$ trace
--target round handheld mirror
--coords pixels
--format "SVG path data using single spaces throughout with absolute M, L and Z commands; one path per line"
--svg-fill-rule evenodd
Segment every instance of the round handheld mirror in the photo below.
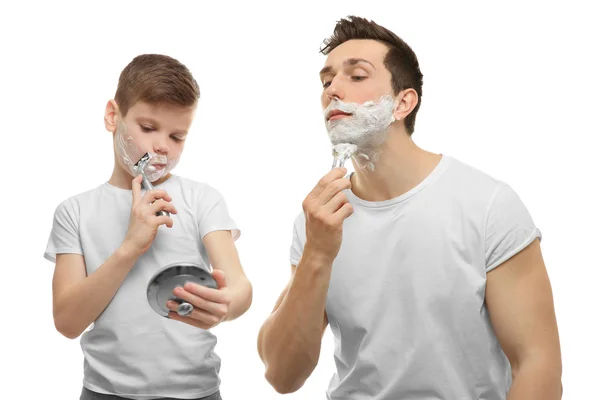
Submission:
M 190 315 L 194 306 L 173 295 L 173 290 L 178 287 L 182 287 L 189 282 L 194 283 L 211 288 L 218 289 L 217 284 L 209 270 L 205 265 L 192 263 L 175 263 L 166 266 L 156 272 L 149 282 L 147 288 L 147 297 L 149 304 L 154 311 L 161 316 L 168 317 L 169 310 L 166 305 L 169 299 L 179 303 L 177 313 L 182 316 Z

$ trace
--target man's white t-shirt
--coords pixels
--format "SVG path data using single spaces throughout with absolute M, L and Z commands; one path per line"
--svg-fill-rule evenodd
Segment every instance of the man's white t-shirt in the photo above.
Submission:
M 134 399 L 148 399 L 165 397 L 191 399 L 212 395 L 219 389 L 220 359 L 214 351 L 217 340 L 211 332 L 159 316 L 148 305 L 146 292 L 147 284 L 155 272 L 166 265 L 177 262 L 211 264 L 201 238 L 216 230 L 230 230 L 235 241 L 240 234 L 220 193 L 208 185 L 173 175 L 155 188 L 164 190 L 169 194 L 178 213 L 172 215 L 174 223 L 172 228 L 161 226 L 149 250 L 140 257 L 105 310 L 82 336 L 80 341 L 84 356 L 84 386 L 92 391 Z M 69 198 L 60 204 L 55 211 L 53 226 L 44 257 L 54 263 L 58 254 L 65 253 L 80 254 L 84 256 L 88 276 L 94 273 L 122 243 L 128 230 L 133 192 L 106 183 L 94 189 Z
M 369 202 L 356 197 L 350 189 L 345 192 L 355 211 L 344 223 L 342 245 L 333 266 L 326 304 L 326 312 L 335 342 L 334 357 L 337 371 L 332 378 L 327 393 L 329 400 L 443 400 L 504 400 L 511 383 L 511 367 L 493 331 L 485 302 L 486 274 L 542 236 L 520 198 L 509 186 L 449 156 L 443 156 L 434 171 L 416 187 L 401 196 L 387 201 Z M 305 219 L 301 213 L 295 222 L 291 250 L 291 264 L 298 266 L 306 240 Z

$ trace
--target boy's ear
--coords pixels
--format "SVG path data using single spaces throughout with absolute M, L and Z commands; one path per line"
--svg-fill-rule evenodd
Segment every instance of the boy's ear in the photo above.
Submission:
M 104 121 L 106 130 L 113 133 L 116 131 L 118 121 L 118 117 L 119 109 L 117 103 L 112 99 L 107 102 L 104 117 Z

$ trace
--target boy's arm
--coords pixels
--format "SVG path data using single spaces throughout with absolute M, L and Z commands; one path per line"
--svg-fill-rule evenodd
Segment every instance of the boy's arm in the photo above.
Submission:
M 171 217 L 157 216 L 157 212 L 165 210 L 173 214 L 178 212 L 170 202 L 172 198 L 163 190 L 150 190 L 141 196 L 141 175 L 132 180 L 132 206 L 128 231 L 122 244 L 94 273 L 87 277 L 84 257 L 79 254 L 57 254 L 53 283 L 53 312 L 56 329 L 67 338 L 76 338 L 100 315 L 110 302 L 139 257 L 151 246 L 160 225 L 164 225 L 170 228 L 173 224 Z
M 244 314 L 250 307 L 252 300 L 252 286 L 244 272 L 230 231 L 215 231 L 208 234 L 203 238 L 203 242 L 207 250 L 211 264 L 214 269 L 224 272 L 227 286 L 229 290 L 230 298 L 229 311 L 223 320 L 233 320 Z
M 138 256 L 133 252 L 122 246 L 109 257 L 104 264 L 100 266 L 96 272 L 87 277 L 84 257 L 78 254 L 58 254 L 56 258 L 56 265 L 53 280 L 53 311 L 55 327 L 63 335 L 72 339 L 77 338 L 90 324 L 94 322 L 107 306 L 133 266 Z
M 231 232 L 225 231 L 214 231 L 204 236 L 203 241 L 208 253 L 210 262 L 214 269 L 213 276 L 217 282 L 218 289 L 213 289 L 191 283 L 186 284 L 183 288 L 178 288 L 173 292 L 178 297 L 192 304 L 195 308 L 190 315 L 183 317 L 174 312 L 169 313 L 170 318 L 204 329 L 209 329 L 224 321 L 229 321 L 237 318 L 243 314 L 249 309 L 252 299 L 252 287 L 242 268 Z M 174 311 L 178 305 L 174 302 L 170 302 L 166 305 L 170 310 Z

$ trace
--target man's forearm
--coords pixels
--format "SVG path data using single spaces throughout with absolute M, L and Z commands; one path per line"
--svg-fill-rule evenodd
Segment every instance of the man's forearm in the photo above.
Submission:
M 271 384 L 278 392 L 287 393 L 298 390 L 315 368 L 319 359 L 324 324 L 325 306 L 331 271 L 331 264 L 312 257 L 306 250 L 297 268 L 291 285 L 277 310 L 272 314 L 262 327 L 259 338 L 259 349 L 260 355 L 266 366 L 266 377 Z
M 77 338 L 103 311 L 112 299 L 139 256 L 123 247 L 120 247 L 92 274 L 58 296 L 54 305 L 54 319 L 57 330 L 68 338 Z
M 507 400 L 529 400 L 533 399 L 558 400 L 562 398 L 561 368 L 554 366 L 543 361 L 524 363 L 515 374 L 512 385 L 508 394 Z

